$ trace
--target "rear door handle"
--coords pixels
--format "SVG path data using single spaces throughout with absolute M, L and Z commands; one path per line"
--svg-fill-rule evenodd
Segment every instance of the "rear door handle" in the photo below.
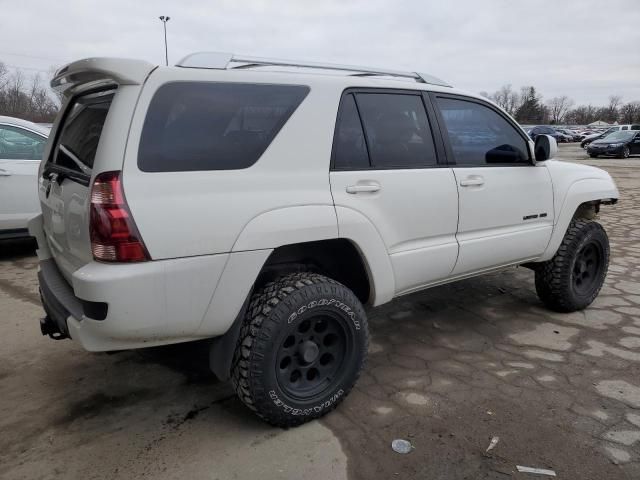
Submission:
M 479 176 L 471 176 L 459 181 L 459 185 L 464 187 L 471 186 L 480 186 L 484 184 L 484 180 L 483 177 Z
M 8 171 L 3 169 L 0 169 L 0 176 L 9 176 L 13 175 Z
M 376 183 L 366 184 L 360 184 L 350 185 L 346 187 L 346 192 L 350 194 L 365 193 L 371 193 L 378 192 L 381 188 L 380 184 Z

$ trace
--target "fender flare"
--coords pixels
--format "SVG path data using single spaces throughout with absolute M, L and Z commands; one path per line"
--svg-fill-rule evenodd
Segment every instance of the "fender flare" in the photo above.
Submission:
M 546 261 L 551 259 L 556 253 L 573 218 L 579 206 L 584 203 L 599 200 L 604 201 L 617 200 L 619 196 L 619 192 L 611 179 L 599 178 L 590 178 L 578 180 L 571 184 L 564 197 L 561 208 L 557 213 L 554 228 L 549 242 L 545 251 L 538 261 Z

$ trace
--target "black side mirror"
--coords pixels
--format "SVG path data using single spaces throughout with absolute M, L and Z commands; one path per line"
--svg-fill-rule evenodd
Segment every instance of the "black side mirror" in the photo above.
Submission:
M 554 158 L 557 152 L 557 144 L 556 139 L 549 135 L 539 135 L 536 139 L 534 148 L 535 158 L 536 162 L 540 162 L 548 160 Z

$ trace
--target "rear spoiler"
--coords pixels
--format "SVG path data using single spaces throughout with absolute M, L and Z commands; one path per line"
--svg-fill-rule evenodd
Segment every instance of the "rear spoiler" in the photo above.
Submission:
M 62 67 L 56 72 L 50 84 L 55 91 L 68 96 L 85 87 L 96 87 L 104 85 L 135 85 L 144 83 L 148 76 L 157 66 L 145 61 L 131 59 L 98 57 L 79 60 Z

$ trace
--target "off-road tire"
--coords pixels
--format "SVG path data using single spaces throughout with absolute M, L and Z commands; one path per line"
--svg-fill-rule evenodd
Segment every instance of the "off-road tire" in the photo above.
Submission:
M 368 327 L 366 315 L 362 305 L 352 291 L 340 283 L 320 274 L 305 272 L 286 275 L 266 284 L 253 295 L 249 304 L 234 355 L 231 378 L 238 396 L 245 405 L 266 422 L 272 425 L 285 428 L 296 426 L 322 416 L 334 409 L 348 394 L 357 380 L 364 365 L 368 347 Z M 319 362 L 324 348 L 337 348 L 323 346 L 330 334 L 317 333 L 322 318 L 345 334 L 344 355 L 335 366 L 336 372 L 328 375 L 319 386 L 322 390 L 293 396 L 290 390 L 295 389 L 295 383 L 291 382 L 286 369 L 282 369 L 281 355 L 290 355 L 288 368 L 307 368 L 302 381 L 308 384 L 309 365 L 301 352 L 304 344 L 315 341 L 320 353 L 315 352 Z M 305 341 L 297 340 L 303 335 L 313 335 L 315 331 L 317 336 Z M 310 333 L 299 333 L 305 325 L 312 325 Z M 293 336 L 295 347 L 285 347 Z M 325 372 L 319 363 L 317 371 Z M 285 353 L 297 348 L 296 353 Z
M 549 261 L 538 264 L 535 270 L 535 284 L 538 297 L 549 309 L 559 312 L 571 312 L 583 309 L 590 305 L 596 298 L 604 282 L 607 273 L 610 254 L 608 237 L 604 229 L 598 222 L 584 219 L 574 219 L 571 223 L 555 256 Z M 598 263 L 590 283 L 581 291 L 576 285 L 579 275 L 576 271 L 578 267 L 577 262 L 582 261 L 580 257 L 589 245 L 598 251 Z

